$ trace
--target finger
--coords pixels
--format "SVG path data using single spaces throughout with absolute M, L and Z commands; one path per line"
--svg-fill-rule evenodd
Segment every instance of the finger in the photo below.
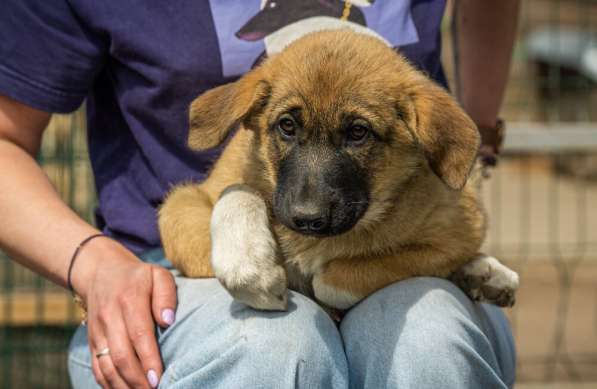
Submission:
M 175 320 L 175 312 L 177 303 L 176 288 L 173 275 L 169 271 L 162 267 L 158 266 L 152 266 L 152 276 L 153 280 L 152 297 L 152 306 L 153 316 L 156 322 L 163 328 L 167 327 L 173 324 Z
M 96 346 L 97 342 L 92 339 L 99 339 L 95 334 L 94 330 L 95 326 L 92 326 L 91 320 L 88 320 L 88 338 L 89 348 L 91 355 L 92 370 L 96 381 L 101 387 L 105 389 L 109 387 L 105 378 L 102 373 L 98 363 L 98 360 L 95 355 L 97 353 L 98 347 Z M 101 337 L 104 344 L 108 344 L 102 334 Z
M 95 355 L 100 351 L 108 347 L 108 341 L 105 336 L 99 320 L 90 320 L 89 323 L 90 349 L 92 361 L 92 366 L 97 382 L 104 388 L 128 388 L 128 387 L 116 369 L 111 361 L 110 354 L 98 357 Z
M 94 356 L 96 358 L 99 368 L 106 379 L 107 383 L 107 388 L 120 389 L 127 389 L 131 387 L 125 381 L 120 375 L 115 366 L 111 358 L 110 354 L 98 358 Z
M 105 389 L 109 388 L 109 387 L 105 378 L 101 372 L 98 361 L 98 358 L 95 357 L 95 353 L 93 349 L 92 352 L 93 354 L 91 359 L 92 365 L 92 370 L 97 383 L 103 388 Z
M 110 351 L 109 358 L 103 357 L 99 358 L 99 365 L 103 374 L 111 385 L 111 378 L 117 377 L 126 383 L 127 387 L 142 388 L 150 388 L 142 369 L 140 362 L 135 354 L 123 319 L 122 312 L 118 309 L 114 309 L 110 312 L 118 312 L 110 314 L 110 316 L 100 315 L 100 321 L 103 331 L 106 335 L 108 344 Z
M 123 305 L 123 315 L 128 334 L 136 354 L 139 358 L 148 383 L 152 387 L 157 387 L 163 370 L 162 363 L 155 335 L 155 328 L 148 300 L 140 299 L 139 300 Z

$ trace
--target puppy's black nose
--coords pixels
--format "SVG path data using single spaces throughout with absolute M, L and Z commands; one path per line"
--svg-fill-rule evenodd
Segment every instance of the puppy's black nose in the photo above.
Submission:
M 295 229 L 304 233 L 321 234 L 326 233 L 330 225 L 330 220 L 327 212 L 321 210 L 298 206 L 293 209 L 292 223 Z
M 294 217 L 293 220 L 294 226 L 299 230 L 307 232 L 311 232 L 318 233 L 323 232 L 327 227 L 327 222 L 323 217 L 305 218 Z

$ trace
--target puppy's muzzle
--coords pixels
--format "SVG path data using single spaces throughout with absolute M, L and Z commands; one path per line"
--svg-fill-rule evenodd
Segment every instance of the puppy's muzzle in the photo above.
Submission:
M 280 162 L 277 185 L 273 200 L 273 210 L 276 217 L 281 223 L 293 230 L 306 235 L 327 236 L 344 233 L 354 226 L 367 208 L 369 198 L 365 172 L 346 154 L 333 147 L 317 145 L 308 145 L 301 148 L 294 148 L 285 159 Z
M 325 202 L 319 205 L 315 202 L 305 203 L 301 202 L 288 204 L 286 213 L 280 220 L 289 228 L 305 235 L 320 236 L 329 236 L 344 233 L 353 227 L 367 209 L 368 201 L 350 201 L 346 202 L 338 201 Z

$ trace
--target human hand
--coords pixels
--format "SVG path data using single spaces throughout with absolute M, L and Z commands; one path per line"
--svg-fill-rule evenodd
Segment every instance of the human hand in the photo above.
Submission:
M 101 238 L 89 242 L 82 251 L 74 267 L 72 279 L 74 288 L 85 302 L 87 307 L 87 320 L 89 345 L 92 357 L 92 369 L 98 383 L 104 388 L 142 388 L 157 387 L 163 371 L 162 363 L 155 335 L 154 319 L 160 327 L 167 327 L 174 322 L 176 303 L 176 288 L 173 276 L 169 271 L 159 266 L 143 263 L 131 252 L 115 241 Z M 105 348 L 109 348 L 109 355 L 95 356 Z

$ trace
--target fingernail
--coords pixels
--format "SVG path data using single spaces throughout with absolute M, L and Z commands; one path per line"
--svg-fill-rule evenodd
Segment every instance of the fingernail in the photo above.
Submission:
M 175 314 L 173 310 L 168 308 L 163 310 L 162 311 L 161 315 L 163 320 L 167 325 L 171 325 L 174 323 L 175 319 Z
M 151 387 L 155 389 L 158 385 L 158 377 L 156 372 L 152 369 L 150 369 L 147 374 L 147 378 Z

